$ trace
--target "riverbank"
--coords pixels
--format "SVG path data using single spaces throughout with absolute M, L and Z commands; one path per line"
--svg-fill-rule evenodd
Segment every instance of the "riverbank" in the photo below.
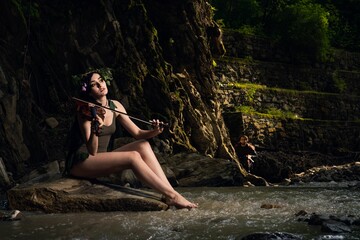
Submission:
M 24 217 L 21 221 L 13 222 L 4 222 L 0 224 L 0 231 L 4 240 L 17 239 L 85 239 L 133 239 L 235 239 L 241 239 L 249 235 L 257 233 L 274 233 L 278 232 L 292 234 L 307 239 L 341 239 L 354 240 L 360 238 L 360 227 L 355 225 L 350 226 L 351 231 L 340 233 L 323 232 L 320 225 L 311 225 L 304 221 L 300 221 L 296 214 L 303 210 L 309 214 L 314 213 L 321 215 L 330 215 L 340 217 L 351 215 L 360 217 L 360 191 L 349 190 L 345 185 L 336 183 L 328 184 L 323 183 L 318 185 L 313 184 L 298 186 L 260 187 L 207 187 L 177 188 L 185 197 L 199 203 L 200 207 L 191 211 L 185 210 L 175 210 L 148 212 L 93 212 L 58 214 L 44 214 L 37 212 L 24 212 Z M 278 206 L 273 208 L 262 208 L 264 204 Z
M 305 152 L 267 151 L 263 151 L 259 150 L 251 171 L 252 173 L 261 177 L 272 183 L 293 182 L 329 182 L 356 181 L 360 181 L 360 152 L 347 152 L 335 155 L 328 155 L 316 152 Z
M 317 153 L 301 152 L 294 153 L 259 151 L 250 174 L 241 175 L 237 163 L 223 159 L 216 159 L 193 153 L 187 154 L 183 153 L 171 156 L 158 155 L 159 159 L 166 174 L 172 185 L 176 187 L 216 187 L 239 186 L 263 186 L 286 185 L 296 185 L 313 182 L 337 183 L 346 182 L 353 182 L 348 187 L 359 188 L 360 176 L 360 162 L 353 162 L 357 158 L 329 156 Z M 98 191 L 99 185 L 91 181 L 61 178 L 62 162 L 55 161 L 43 167 L 42 171 L 36 170 L 23 178 L 20 185 L 9 190 L 7 196 L 3 193 L 2 205 L 4 210 L 9 207 L 13 209 L 52 212 L 65 212 L 90 211 L 95 209 L 99 211 L 127 211 L 133 209 L 144 212 L 145 208 L 141 204 L 134 208 L 130 208 L 129 201 L 133 203 L 141 203 L 137 199 L 123 195 L 118 195 L 117 190 L 105 189 Z M 120 174 L 104 178 L 105 182 L 118 186 L 122 192 L 127 193 L 125 185 L 134 190 L 144 187 L 129 169 Z M 113 195 L 118 197 L 119 201 L 112 201 Z M 68 201 L 72 201 L 70 207 L 66 207 Z M 107 199 L 104 191 L 110 194 Z M 7 201 L 10 196 L 10 207 Z M 103 206 L 107 202 L 107 210 Z M 165 209 L 167 207 L 161 207 L 157 210 Z M 144 204 L 148 205 L 145 197 Z M 355 157 L 360 155 L 350 155 Z

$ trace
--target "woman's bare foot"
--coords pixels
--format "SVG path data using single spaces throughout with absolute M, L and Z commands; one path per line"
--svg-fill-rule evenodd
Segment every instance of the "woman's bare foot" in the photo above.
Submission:
M 198 206 L 198 204 L 194 203 L 191 202 L 186 199 L 181 195 L 178 193 L 177 193 L 173 196 L 175 197 L 166 197 L 164 202 L 170 206 L 174 206 L 179 209 L 185 208 L 190 209 L 199 207 Z

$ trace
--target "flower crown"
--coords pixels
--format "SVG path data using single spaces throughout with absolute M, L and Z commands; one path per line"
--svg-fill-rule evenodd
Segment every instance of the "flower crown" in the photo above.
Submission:
M 81 86 L 81 90 L 82 92 L 86 92 L 87 90 L 87 83 L 86 82 L 82 82 Z
M 110 83 L 113 79 L 112 73 L 112 69 L 108 68 L 98 68 L 100 69 L 89 68 L 85 73 L 77 75 L 73 75 L 72 78 L 73 78 L 73 82 L 78 86 L 80 85 L 81 89 L 82 92 L 86 92 L 88 90 L 89 84 L 84 81 L 83 82 L 84 77 L 88 75 L 89 73 L 96 72 L 100 74 L 101 76 L 109 87 Z

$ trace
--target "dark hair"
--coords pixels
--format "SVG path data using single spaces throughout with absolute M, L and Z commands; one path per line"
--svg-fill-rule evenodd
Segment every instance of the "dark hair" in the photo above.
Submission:
M 241 135 L 239 139 L 239 142 L 241 138 L 245 138 L 246 141 L 250 140 L 249 139 L 247 135 Z
M 89 94 L 91 90 L 90 81 L 94 73 L 95 74 L 99 74 L 102 78 L 102 76 L 99 71 L 91 71 L 82 75 L 82 77 L 80 83 L 80 92 L 79 94 L 81 99 L 88 101 L 94 101 L 94 100 Z

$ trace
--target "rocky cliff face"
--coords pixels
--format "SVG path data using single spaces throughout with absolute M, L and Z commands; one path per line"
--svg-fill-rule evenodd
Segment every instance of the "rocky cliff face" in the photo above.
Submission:
M 360 145 L 359 134 L 360 128 L 359 117 L 359 94 L 360 83 L 354 79 L 359 79 L 359 64 L 360 54 L 355 52 L 348 52 L 338 49 L 333 49 L 332 61 L 326 62 L 309 63 L 305 61 L 301 63 L 294 63 L 283 48 L 273 43 L 268 39 L 251 36 L 246 36 L 235 31 L 224 31 L 224 42 L 227 49 L 226 57 L 217 60 L 217 65 L 215 73 L 222 86 L 219 94 L 222 98 L 225 119 L 233 141 L 237 141 L 240 134 L 244 133 L 251 137 L 253 143 L 265 149 L 292 151 L 310 151 L 328 154 L 337 154 L 349 152 L 358 152 Z
M 258 151 L 258 155 L 253 166 L 252 173 L 262 177 L 271 182 L 281 182 L 286 178 L 292 178 L 293 182 L 304 181 L 342 181 L 357 180 L 357 176 L 350 165 L 359 161 L 360 138 L 359 89 L 360 65 L 360 53 L 334 49 L 332 56 L 332 61 L 320 63 L 293 61 L 287 51 L 269 39 L 241 34 L 236 31 L 225 31 L 223 39 L 228 53 L 221 59 L 216 59 L 217 65 L 215 73 L 220 84 L 219 95 L 222 99 L 225 121 L 229 129 L 231 140 L 236 143 L 242 133 L 248 135 Z M 303 172 L 316 172 L 311 178 Z M 335 169 L 326 166 L 343 166 Z M 338 176 L 334 174 L 337 170 L 342 171 Z M 301 181 L 297 176 L 301 176 Z
M 1 36 L 0 49 L 0 122 L 0 156 L 5 170 L 16 180 L 26 172 L 57 156 L 52 151 L 54 144 L 59 152 L 72 114 L 70 97 L 75 95 L 77 89 L 72 80 L 73 75 L 85 72 L 89 67 L 96 68 L 109 67 L 113 69 L 114 79 L 111 84 L 112 98 L 120 99 L 128 109 L 129 113 L 141 118 L 159 117 L 170 122 L 171 126 L 162 139 L 170 148 L 171 152 L 196 151 L 209 156 L 234 159 L 234 152 L 229 140 L 215 92 L 216 88 L 213 77 L 211 49 L 219 50 L 219 36 L 209 31 L 217 27 L 211 17 L 211 9 L 205 0 L 185 1 L 181 0 L 169 1 L 126 0 L 122 1 L 109 0 L 95 1 L 51 1 L 37 0 L 20 4 L 19 1 L 0 2 L 0 32 Z M 62 128 L 51 129 L 45 124 L 44 119 L 56 115 Z M 217 47 L 209 47 L 215 41 Z

